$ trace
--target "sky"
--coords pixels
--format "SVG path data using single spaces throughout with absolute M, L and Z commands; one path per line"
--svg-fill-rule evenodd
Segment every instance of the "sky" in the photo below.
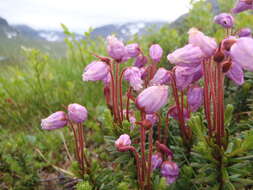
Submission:
M 190 7 L 190 0 L 115 0 L 0 0 L 0 17 L 6 18 L 8 22 L 12 24 L 26 24 L 36 29 L 46 29 L 61 30 L 60 23 L 64 24 L 72 31 L 80 33 L 84 32 L 90 27 L 94 28 L 102 25 L 122 23 L 134 21 L 172 21 L 188 11 Z

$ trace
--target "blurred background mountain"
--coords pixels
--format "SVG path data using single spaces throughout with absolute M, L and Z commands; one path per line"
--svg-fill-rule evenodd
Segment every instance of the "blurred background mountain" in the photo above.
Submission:
M 15 56 L 20 54 L 22 47 L 36 48 L 48 53 L 53 56 L 57 57 L 61 57 L 65 55 L 66 51 L 66 45 L 64 41 L 65 37 L 66 37 L 63 31 L 51 30 L 44 29 L 42 30 L 37 30 L 28 25 L 23 24 L 15 25 L 10 25 L 5 18 L 0 17 L 0 61 L 4 61 L 9 60 L 14 61 L 20 61 L 20 56 Z M 111 34 L 116 34 L 120 38 L 124 40 L 129 40 L 135 35 L 141 36 L 146 34 L 153 33 L 159 31 L 162 27 L 167 26 L 172 28 L 176 27 L 182 23 L 187 17 L 188 13 L 181 16 L 177 19 L 171 23 L 163 21 L 154 21 L 150 22 L 144 21 L 129 22 L 120 24 L 109 24 L 98 27 L 92 29 L 90 34 L 91 38 L 101 37 L 105 37 Z M 206 2 L 212 4 L 214 14 L 219 12 L 219 8 L 217 0 L 207 0 Z M 83 39 L 85 36 L 78 33 L 75 33 L 75 38 L 78 40 Z

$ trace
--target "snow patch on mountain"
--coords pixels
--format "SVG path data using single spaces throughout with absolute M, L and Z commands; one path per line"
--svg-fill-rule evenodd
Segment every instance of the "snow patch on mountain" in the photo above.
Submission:
M 130 34 L 131 35 L 133 35 L 139 33 L 140 29 L 144 28 L 145 26 L 145 24 L 143 23 L 133 23 L 135 24 L 130 24 L 128 27 Z
M 40 35 L 39 36 L 44 39 L 51 42 L 62 41 L 61 37 L 55 33 L 53 32 L 42 32 L 38 34 Z
M 17 33 L 15 32 L 6 32 L 5 34 L 8 39 L 11 39 L 17 36 Z

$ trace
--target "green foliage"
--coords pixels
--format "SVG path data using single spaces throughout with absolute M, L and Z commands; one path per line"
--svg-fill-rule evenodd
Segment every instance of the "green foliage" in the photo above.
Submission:
M 45 138 L 46 133 L 39 132 L 35 135 L 27 134 L 23 132 L 17 133 L 13 133 L 2 129 L 1 127 L 0 132 L 0 138 L 5 140 L 0 142 L 0 169 L 1 173 L 0 180 L 0 186 L 5 187 L 7 189 L 24 190 L 33 189 L 40 185 L 40 176 L 43 168 L 45 172 L 51 173 L 54 171 L 51 169 L 46 169 L 50 164 L 42 160 L 42 159 L 36 150 L 39 150 L 44 153 L 46 157 L 50 160 L 51 164 L 56 164 L 60 162 L 65 160 L 66 154 L 55 154 L 55 152 L 59 152 L 62 146 L 62 142 L 57 133 L 47 134 L 47 138 Z
M 85 182 L 81 182 L 77 184 L 76 189 L 79 190 L 92 190 L 92 188 L 89 183 L 84 181 Z

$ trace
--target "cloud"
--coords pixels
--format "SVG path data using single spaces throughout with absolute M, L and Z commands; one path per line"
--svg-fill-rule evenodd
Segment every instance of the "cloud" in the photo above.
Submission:
M 112 23 L 118 23 L 143 20 L 148 21 L 158 20 L 171 21 L 188 11 L 189 7 L 189 0 L 157 0 L 153 1 L 141 0 L 129 0 L 125 1 L 117 0 L 21 0 L 9 0 L 1 2 L 0 7 L 0 16 L 6 18 L 10 23 L 17 24 L 27 24 L 35 28 L 54 29 L 60 29 L 60 23 L 66 24 L 71 30 L 79 32 L 87 30 L 90 26 L 95 27 Z

